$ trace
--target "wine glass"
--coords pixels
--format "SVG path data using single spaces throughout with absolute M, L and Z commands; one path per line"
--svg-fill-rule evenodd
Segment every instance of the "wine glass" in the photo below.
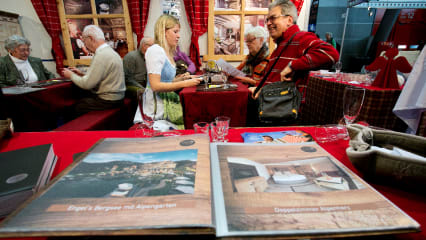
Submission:
M 338 81 L 342 81 L 342 74 L 340 73 L 342 68 L 342 63 L 339 59 L 339 61 L 335 63 L 335 64 L 336 80 Z
M 339 61 L 335 63 L 335 70 L 336 74 L 339 74 L 341 71 L 342 67 L 342 63 L 343 62 Z
M 154 123 L 154 119 L 148 115 L 144 114 L 143 107 L 144 97 L 145 99 L 144 89 L 138 89 L 137 94 L 137 99 L 142 121 L 139 123 L 136 129 L 137 134 L 139 134 L 143 136 L 152 137 L 154 132 L 153 127 Z
M 229 88 L 229 85 L 227 83 L 228 78 L 224 72 L 221 72 L 221 77 L 224 84 L 223 87 L 225 89 Z
M 348 86 L 344 89 L 343 100 L 343 113 L 344 119 L 346 124 L 351 124 L 354 122 L 358 115 L 362 107 L 365 95 L 365 89 L 363 88 L 352 86 Z
M 209 78 L 209 73 L 208 69 L 207 62 L 203 62 L 202 65 L 201 69 L 203 73 L 202 78 L 204 82 L 204 89 L 208 89 L 209 88 L 208 84 Z

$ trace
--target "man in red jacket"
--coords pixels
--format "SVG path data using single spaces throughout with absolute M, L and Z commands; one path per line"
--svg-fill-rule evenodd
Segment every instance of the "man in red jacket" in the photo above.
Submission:
M 276 43 L 277 47 L 272 54 L 265 72 L 267 72 L 278 57 L 279 59 L 272 70 L 265 84 L 280 81 L 291 81 L 293 74 L 297 71 L 308 71 L 313 69 L 317 69 L 321 67 L 331 67 L 339 58 L 339 53 L 332 45 L 321 40 L 313 33 L 309 32 L 301 31 L 296 24 L 297 18 L 297 10 L 294 4 L 289 0 L 277 0 L 269 5 L 269 12 L 266 21 L 268 30 L 271 36 Z M 280 57 L 279 55 L 284 47 L 294 34 L 294 37 Z M 249 89 L 253 93 L 256 87 L 253 87 Z M 257 94 L 254 98 L 257 98 Z

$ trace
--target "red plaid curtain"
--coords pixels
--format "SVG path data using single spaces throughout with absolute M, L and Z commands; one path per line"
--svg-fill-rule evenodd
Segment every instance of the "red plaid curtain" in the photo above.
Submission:
M 292 1 L 295 5 L 297 9 L 298 15 L 300 14 L 301 9 L 303 5 L 304 0 L 292 0 Z
M 56 69 L 58 73 L 61 73 L 61 69 L 63 68 L 64 52 L 62 48 L 60 39 L 61 31 L 61 27 L 60 22 L 56 0 L 31 0 L 34 8 L 40 20 L 50 36 L 52 40 L 52 48 L 53 52 L 52 53 L 55 59 L 56 63 Z
M 150 0 L 128 0 L 128 5 L 130 17 L 132 25 L 133 32 L 137 35 L 137 44 L 139 47 L 139 43 L 142 38 L 143 38 L 144 34 L 144 32 L 148 19 Z
M 209 0 L 184 0 L 185 9 L 187 14 L 187 18 L 191 28 L 192 32 L 190 48 L 189 50 L 191 59 L 195 64 L 198 70 L 201 65 L 199 47 L 198 40 L 201 35 L 208 31 L 208 14 Z

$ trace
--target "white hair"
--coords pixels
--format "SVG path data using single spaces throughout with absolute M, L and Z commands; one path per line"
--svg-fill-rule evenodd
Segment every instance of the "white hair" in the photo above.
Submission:
M 246 38 L 248 34 L 249 35 L 253 36 L 257 38 L 263 38 L 263 42 L 266 42 L 268 35 L 268 33 L 264 27 L 258 26 L 252 26 L 245 31 L 244 35 Z
M 97 40 L 105 40 L 105 37 L 103 32 L 101 28 L 95 25 L 88 25 L 84 27 L 83 34 L 82 34 L 84 37 L 91 36 Z
M 288 0 L 276 0 L 270 4 L 268 8 L 270 12 L 272 9 L 273 8 L 279 6 L 281 9 L 281 14 L 285 16 L 288 15 L 288 16 L 292 16 L 293 20 L 293 23 L 296 24 L 297 22 L 298 15 L 297 14 L 297 9 L 292 1 Z
M 149 36 L 145 36 L 147 37 L 143 37 L 140 41 L 139 46 L 139 50 L 141 50 L 142 45 L 145 44 L 150 41 L 153 42 L 154 42 L 154 38 L 153 38 Z

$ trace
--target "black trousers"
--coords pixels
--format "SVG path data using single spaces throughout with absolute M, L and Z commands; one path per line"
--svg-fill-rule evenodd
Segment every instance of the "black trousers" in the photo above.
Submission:
M 82 115 L 91 111 L 102 110 L 110 109 L 114 108 L 118 108 L 122 106 L 124 102 L 124 99 L 113 101 L 105 100 L 100 98 L 96 95 L 91 95 L 93 96 L 88 96 L 81 99 L 77 102 L 74 108 L 74 116 L 77 117 Z

